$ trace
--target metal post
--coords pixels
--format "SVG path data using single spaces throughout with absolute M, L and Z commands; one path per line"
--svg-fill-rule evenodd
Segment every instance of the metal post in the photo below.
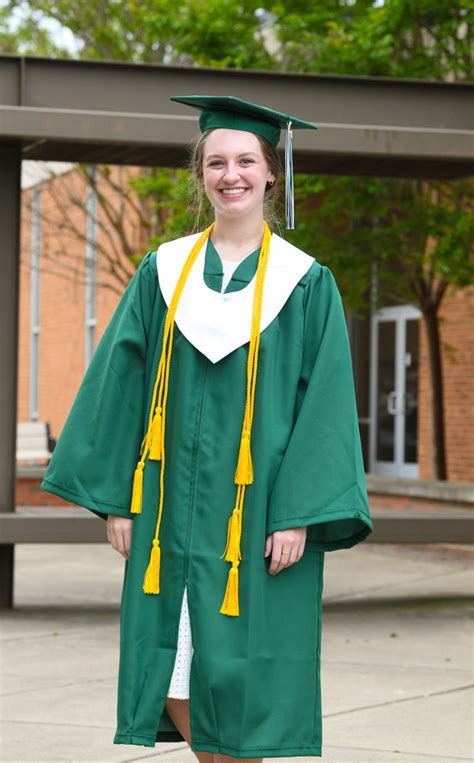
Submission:
M 0 512 L 13 512 L 15 507 L 17 391 L 19 276 L 20 209 L 21 201 L 21 145 L 14 143 L 2 143 L 0 149 L 0 335 Z M 14 545 L 10 543 L 4 544 L 0 543 L 0 609 L 13 608 L 13 581 Z

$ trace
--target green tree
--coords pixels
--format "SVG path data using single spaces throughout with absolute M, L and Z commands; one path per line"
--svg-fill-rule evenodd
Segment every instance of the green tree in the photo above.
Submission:
M 335 271 L 348 305 L 355 309 L 363 307 L 366 300 L 365 287 L 375 266 L 378 277 L 378 307 L 388 298 L 416 304 L 421 310 L 427 335 L 432 391 L 432 477 L 447 479 L 444 415 L 443 354 L 448 355 L 453 348 L 441 344 L 439 315 L 444 296 L 473 283 L 473 186 L 471 180 L 450 182 L 342 177 L 336 178 L 305 176 L 297 179 L 301 209 L 298 214 L 298 228 L 291 237 L 295 242 L 328 262 Z M 454 81 L 471 80 L 473 75 L 472 4 L 467 0 L 458 0 L 445 4 L 430 0 L 388 0 L 380 5 L 369 2 L 333 3 L 283 2 L 272 4 L 278 36 L 282 68 L 293 71 L 439 79 Z
M 317 3 L 305 0 L 281 0 L 271 4 L 282 52 L 281 67 L 290 71 L 318 72 L 361 75 L 421 78 L 449 80 L 469 80 L 473 78 L 473 45 L 472 32 L 473 8 L 471 0 L 454 0 L 444 3 L 433 0 L 387 0 L 379 2 L 364 0 L 332 2 L 328 0 Z
M 420 308 L 426 332 L 432 389 L 432 462 L 433 478 L 446 479 L 446 467 L 442 364 L 442 351 L 455 362 L 455 349 L 441 342 L 439 313 L 444 297 L 474 282 L 473 236 L 474 232 L 474 191 L 471 179 L 457 182 L 365 179 L 361 181 L 345 177 L 328 179 L 300 176 L 296 178 L 295 193 L 305 200 L 298 211 L 297 228 L 291 236 L 302 248 L 330 266 L 335 273 L 347 306 L 368 315 L 368 308 L 377 309 L 388 303 L 415 304 Z M 375 271 L 377 275 L 377 289 L 374 301 L 367 288 Z

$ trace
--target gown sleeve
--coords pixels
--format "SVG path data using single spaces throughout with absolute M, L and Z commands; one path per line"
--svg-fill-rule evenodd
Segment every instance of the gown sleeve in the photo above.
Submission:
M 267 520 L 267 534 L 279 530 L 307 526 L 306 545 L 316 551 L 329 551 L 351 547 L 366 538 L 373 529 L 368 502 L 362 453 L 349 340 L 341 297 L 334 277 L 329 267 L 314 263 L 315 274 L 305 286 L 304 301 L 304 325 L 302 367 L 296 399 L 294 425 L 269 497 Z
M 56 445 L 40 486 L 44 490 L 88 509 L 105 520 L 109 514 L 131 518 L 135 516 L 129 512 L 135 466 L 138 459 L 144 428 L 145 375 L 149 328 L 158 286 L 156 273 L 152 265 L 153 252 L 149 252 L 145 256 L 129 283 L 116 308 L 93 355 Z

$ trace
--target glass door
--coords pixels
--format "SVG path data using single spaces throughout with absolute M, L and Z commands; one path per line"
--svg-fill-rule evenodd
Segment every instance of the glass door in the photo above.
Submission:
M 417 445 L 418 423 L 418 374 L 419 352 L 419 325 L 420 311 L 409 305 L 381 308 L 372 318 L 373 323 L 371 357 L 371 402 L 370 469 L 371 473 L 418 478 Z

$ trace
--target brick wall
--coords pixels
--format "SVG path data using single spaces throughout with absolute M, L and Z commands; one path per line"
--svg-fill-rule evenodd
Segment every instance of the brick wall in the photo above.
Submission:
M 441 320 L 442 364 L 444 382 L 445 424 L 447 462 L 447 476 L 449 481 L 474 481 L 474 285 L 444 298 L 440 315 Z M 434 479 L 430 399 L 431 395 L 427 340 L 423 320 L 420 320 L 419 422 L 418 432 L 420 479 Z
M 39 388 L 38 419 L 49 421 L 52 437 L 58 437 L 85 372 L 85 242 L 80 240 L 71 232 L 60 230 L 57 223 L 60 213 L 57 200 L 58 192 L 63 202 L 71 197 L 77 198 L 81 206 L 66 205 L 69 222 L 85 232 L 86 187 L 78 173 L 72 171 L 66 175 L 43 183 L 41 194 L 41 215 L 52 223 L 43 221 L 41 239 Z M 32 190 L 23 191 L 21 229 L 19 375 L 18 421 L 29 421 L 30 337 L 31 218 L 30 209 Z M 123 292 L 124 284 L 107 272 L 108 264 L 97 252 L 99 284 L 96 288 L 96 327 L 95 344 L 97 344 Z M 128 267 L 129 278 L 134 268 L 127 261 L 124 267 Z M 99 239 L 106 247 L 105 237 L 99 233 Z M 55 188 L 54 193 L 49 192 L 52 184 Z
M 472 501 L 457 499 L 453 496 L 445 497 L 425 497 L 421 495 L 410 495 L 396 494 L 389 492 L 385 493 L 380 490 L 368 490 L 369 505 L 371 509 L 393 509 L 401 511 L 443 511 L 447 509 L 465 509 L 474 510 Z M 20 477 L 17 481 L 17 489 L 16 506 L 42 506 L 46 503 L 51 506 L 77 506 L 51 493 L 46 494 L 39 486 L 42 476 L 36 476 Z M 379 482 L 384 481 L 379 476 Z
M 58 496 L 44 491 L 39 487 L 42 477 L 26 477 L 18 476 L 16 482 L 16 506 L 43 506 L 46 504 L 50 506 L 72 506 L 75 505 Z

